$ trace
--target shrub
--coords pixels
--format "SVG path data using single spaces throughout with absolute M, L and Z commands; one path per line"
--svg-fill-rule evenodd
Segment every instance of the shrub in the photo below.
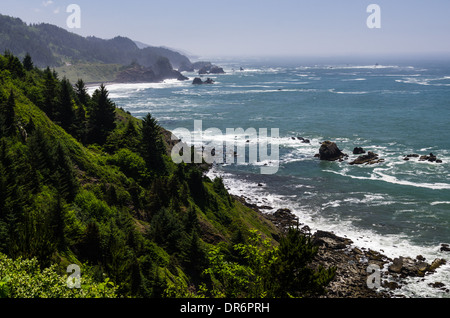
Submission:
M 102 282 L 99 283 L 94 281 L 88 267 L 83 267 L 81 273 L 81 288 L 69 288 L 67 282 L 68 276 L 58 274 L 56 264 L 41 271 L 38 261 L 34 258 L 29 260 L 21 259 L 13 260 L 0 253 L 0 298 L 116 298 L 116 287 L 107 278 Z

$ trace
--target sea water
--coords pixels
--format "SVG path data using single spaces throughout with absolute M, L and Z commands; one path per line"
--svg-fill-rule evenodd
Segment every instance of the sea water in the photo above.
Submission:
M 163 83 L 113 84 L 107 86 L 112 100 L 136 117 L 141 117 L 150 112 L 165 129 L 187 128 L 192 131 L 196 120 L 202 120 L 204 128 L 215 127 L 225 132 L 226 128 L 279 128 L 280 136 L 275 142 L 279 145 L 280 157 L 278 173 L 271 175 L 261 175 L 258 164 L 238 165 L 218 165 L 209 173 L 210 177 L 222 176 L 231 193 L 244 196 L 253 203 L 272 207 L 271 213 L 279 208 L 289 208 L 299 217 L 300 221 L 314 229 L 328 230 L 351 239 L 355 245 L 381 251 L 390 257 L 423 255 L 430 263 L 437 257 L 450 260 L 450 252 L 440 252 L 440 244 L 450 242 L 450 60 L 417 59 L 404 62 L 355 61 L 350 60 L 330 61 L 283 60 L 279 59 L 251 60 L 218 61 L 225 68 L 226 74 L 204 76 L 215 80 L 215 85 L 191 85 L 196 73 L 185 73 L 189 81 L 167 81 Z M 397 292 L 414 297 L 450 297 L 447 293 L 427 285 L 439 281 L 450 287 L 450 265 L 444 265 L 436 274 L 418 279 L 411 279 L 411 283 Z M 341 162 L 324 162 L 314 157 L 324 140 L 334 141 L 349 158 Z M 377 153 L 385 162 L 370 165 L 348 165 L 357 156 L 351 153 L 356 146 Z M 429 155 L 431 152 L 443 163 L 434 163 L 413 158 L 408 161 L 403 159 L 409 154 Z M 308 139 L 311 143 L 304 143 L 296 137 Z

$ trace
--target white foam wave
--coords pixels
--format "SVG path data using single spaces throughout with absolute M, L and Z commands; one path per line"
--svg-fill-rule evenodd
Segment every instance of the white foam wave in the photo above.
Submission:
M 403 79 L 396 80 L 396 82 L 401 83 L 410 84 L 414 84 L 428 86 L 450 86 L 450 83 L 437 83 L 435 82 L 442 81 L 448 81 L 450 78 L 450 76 L 443 76 L 445 77 L 433 78 L 428 78 L 410 77 L 406 77 Z
M 341 171 L 327 170 L 323 171 L 335 174 L 354 179 L 380 181 L 400 185 L 420 188 L 424 188 L 436 190 L 445 190 L 450 189 L 450 184 L 446 183 L 434 183 L 416 182 L 405 180 L 401 180 L 396 177 L 382 172 L 382 170 L 388 170 L 379 168 L 378 169 L 374 169 L 370 176 L 366 176 L 354 175 L 350 174 L 350 169 L 342 169 Z M 364 165 L 359 168 L 365 168 L 366 166 Z
M 347 82 L 348 81 L 365 81 L 368 79 L 364 78 L 357 78 L 353 79 L 342 79 L 341 81 Z
M 429 204 L 433 206 L 438 205 L 450 205 L 450 201 L 436 201 Z

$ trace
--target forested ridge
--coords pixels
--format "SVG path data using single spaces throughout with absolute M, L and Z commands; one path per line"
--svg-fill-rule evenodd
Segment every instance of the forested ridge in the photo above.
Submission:
M 83 37 L 59 27 L 47 23 L 33 24 L 27 24 L 20 19 L 7 16 L 0 14 L 0 51 L 8 50 L 23 60 L 27 52 L 33 55 L 34 64 L 40 68 L 61 66 L 67 63 L 75 64 L 84 63 L 96 63 L 128 65 L 135 62 L 145 67 L 152 67 L 162 58 L 169 60 L 174 68 L 191 64 L 190 60 L 185 56 L 175 51 L 161 47 L 147 47 L 140 49 L 131 39 L 119 36 L 108 40 L 95 37 Z
M 334 275 L 334 269 L 309 266 L 317 250 L 309 238 L 293 228 L 283 233 L 258 213 L 238 202 L 227 191 L 221 178 L 211 180 L 204 176 L 205 165 L 174 164 L 168 154 L 167 133 L 150 113 L 142 119 L 134 118 L 109 99 L 107 88 L 102 85 L 90 96 L 82 79 L 73 84 L 50 68 L 40 69 L 36 67 L 30 54 L 21 59 L 6 51 L 0 58 L 0 297 L 134 297 L 145 298 L 178 297 L 300 297 L 320 295 Z M 81 265 L 82 289 L 68 289 L 66 285 L 66 267 L 71 264 Z

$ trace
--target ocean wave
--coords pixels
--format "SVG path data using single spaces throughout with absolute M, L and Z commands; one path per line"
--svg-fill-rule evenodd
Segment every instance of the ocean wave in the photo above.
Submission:
M 426 86 L 450 86 L 450 83 L 437 83 L 435 82 L 444 81 L 448 81 L 450 80 L 450 76 L 443 76 L 445 77 L 433 78 L 428 78 L 410 77 L 406 77 L 403 79 L 396 80 L 396 82 L 401 83 L 410 84 L 414 84 Z
M 436 201 L 429 204 L 433 206 L 438 205 L 450 205 L 450 201 Z
M 335 174 L 354 179 L 365 180 L 379 181 L 405 186 L 415 187 L 420 188 L 424 188 L 436 190 L 445 190 L 450 189 L 450 184 L 446 183 L 435 183 L 415 182 L 407 180 L 401 180 L 394 176 L 384 173 L 377 169 L 374 169 L 370 176 L 353 175 L 349 173 L 349 170 L 336 171 L 332 170 L 325 170 L 323 171 Z M 360 167 L 366 167 L 365 165 Z
M 333 88 L 328 90 L 330 93 L 339 94 L 343 94 L 356 95 L 360 95 L 372 93 L 368 91 L 336 91 L 337 90 Z
M 365 81 L 368 79 L 364 78 L 357 78 L 353 79 L 342 79 L 341 81 L 345 82 L 352 81 Z

